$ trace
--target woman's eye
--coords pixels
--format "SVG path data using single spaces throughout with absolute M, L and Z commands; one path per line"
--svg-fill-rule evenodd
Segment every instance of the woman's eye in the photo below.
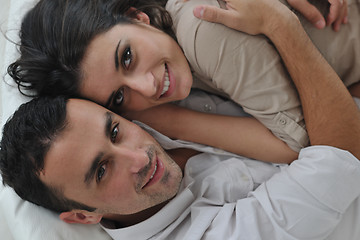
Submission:
M 119 130 L 118 129 L 118 124 L 116 124 L 112 130 L 111 132 L 111 136 L 110 137 L 112 142 L 115 143 L 116 141 Z
M 106 170 L 106 164 L 104 164 L 100 166 L 97 172 L 96 178 L 97 182 L 100 182 L 102 178 L 105 174 Z
M 121 106 L 123 102 L 124 98 L 124 90 L 125 89 L 121 88 L 116 92 L 114 99 L 113 100 L 113 105 L 116 106 Z
M 132 55 L 131 48 L 129 47 L 127 47 L 123 53 L 121 60 L 121 62 L 124 68 L 127 70 L 129 69 L 132 59 Z

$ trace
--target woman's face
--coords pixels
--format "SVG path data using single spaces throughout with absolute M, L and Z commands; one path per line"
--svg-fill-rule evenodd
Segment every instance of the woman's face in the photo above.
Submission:
M 99 35 L 94 38 L 87 49 L 83 60 L 81 64 L 81 69 L 83 74 L 80 86 L 80 94 L 84 97 L 92 100 L 116 112 L 127 111 L 137 111 L 146 109 L 160 104 L 183 99 L 188 96 L 192 83 L 192 77 L 189 65 L 180 47 L 170 36 L 159 30 L 149 25 L 142 23 L 126 24 L 116 25 L 108 31 Z

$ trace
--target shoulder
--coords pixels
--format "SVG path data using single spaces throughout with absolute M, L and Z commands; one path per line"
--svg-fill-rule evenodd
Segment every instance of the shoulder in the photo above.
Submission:
M 264 47 L 265 44 L 267 48 L 271 47 L 263 36 L 251 36 L 247 34 L 227 27 L 221 24 L 204 21 L 197 18 L 193 15 L 193 11 L 194 7 L 203 4 L 220 7 L 219 1 L 215 0 L 200 0 L 183 2 L 183 0 L 169 0 L 166 6 L 167 11 L 170 13 L 173 20 L 173 26 L 176 37 L 179 44 L 183 50 L 185 55 L 194 71 L 204 76 L 211 77 L 214 70 L 219 63 L 220 59 L 226 54 L 226 56 L 241 57 L 240 53 L 249 54 L 257 54 L 259 47 Z

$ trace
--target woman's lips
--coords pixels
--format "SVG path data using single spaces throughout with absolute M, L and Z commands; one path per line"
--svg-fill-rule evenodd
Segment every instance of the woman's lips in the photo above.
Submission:
M 167 64 L 165 64 L 165 73 L 163 85 L 163 88 L 161 93 L 160 98 L 164 97 L 168 97 L 169 96 L 174 92 L 176 85 L 176 83 L 175 78 L 172 72 Z
M 169 76 L 168 71 L 166 65 L 165 66 L 165 74 L 164 78 L 163 87 L 160 97 L 163 95 L 168 91 L 170 84 Z

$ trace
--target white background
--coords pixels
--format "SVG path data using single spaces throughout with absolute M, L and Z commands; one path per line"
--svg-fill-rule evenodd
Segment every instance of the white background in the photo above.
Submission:
M 0 38 L 0 59 L 1 73 L 1 77 L 0 88 L 3 84 L 3 81 L 5 73 L 4 71 L 6 68 L 4 62 L 5 49 L 6 39 L 5 40 L 4 34 L 6 34 L 7 26 L 7 21 L 10 5 L 10 0 L 0 0 L 0 27 L 1 31 Z M 2 116 L 2 104 L 0 104 L 0 120 Z M 0 101 L 2 100 L 1 95 L 1 90 L 0 93 Z

